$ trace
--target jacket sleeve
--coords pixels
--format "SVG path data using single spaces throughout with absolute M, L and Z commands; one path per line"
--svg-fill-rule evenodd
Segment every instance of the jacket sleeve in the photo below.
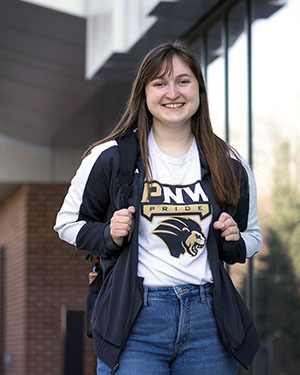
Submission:
M 110 235 L 109 221 L 107 219 L 107 212 L 110 199 L 110 191 L 112 168 L 113 170 L 111 149 L 116 143 L 112 141 L 107 143 L 94 147 L 89 155 L 85 157 L 72 180 L 68 191 L 61 208 L 57 215 L 56 222 L 54 230 L 58 232 L 60 238 L 79 249 L 85 250 L 95 255 L 104 256 L 120 249 L 113 241 Z
M 251 257 L 261 249 L 263 240 L 262 231 L 259 224 L 259 220 L 257 212 L 257 192 L 256 185 L 253 173 L 251 169 L 247 163 L 243 161 L 244 167 L 247 173 L 248 181 L 249 193 L 247 194 L 247 198 L 242 197 L 241 201 L 237 208 L 237 220 L 239 228 L 241 233 L 241 237 L 245 244 L 246 250 L 246 257 L 249 258 Z M 239 219 L 239 212 L 243 210 L 239 206 L 248 206 L 247 214 L 244 219 L 239 226 L 240 217 Z
M 240 239 L 237 241 L 227 241 L 223 238 L 221 238 L 221 252 L 220 256 L 222 260 L 230 264 L 233 264 L 237 262 L 244 263 L 246 259 L 252 256 L 261 249 L 262 243 L 262 232 L 259 223 L 257 212 L 257 199 L 255 179 L 252 171 L 247 163 L 242 159 L 243 164 L 240 188 L 240 199 L 236 207 L 225 209 L 233 218 L 236 222 L 240 231 Z

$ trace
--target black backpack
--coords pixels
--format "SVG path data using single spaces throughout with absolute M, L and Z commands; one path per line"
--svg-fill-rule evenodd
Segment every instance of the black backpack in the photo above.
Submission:
M 120 170 L 119 172 L 120 186 L 119 209 L 126 208 L 128 207 L 128 200 L 132 191 L 132 187 L 134 173 L 136 165 L 138 150 L 137 136 L 130 130 L 128 130 L 118 138 L 117 141 L 119 149 L 120 159 Z M 89 273 L 89 277 L 90 281 L 89 286 L 87 300 L 87 314 L 86 312 L 87 323 L 86 332 L 88 337 L 93 338 L 91 321 L 94 304 L 103 282 L 103 271 L 101 267 L 101 260 L 99 257 L 95 257 L 95 263 L 92 272 Z M 87 259 L 92 258 L 91 254 L 88 254 Z

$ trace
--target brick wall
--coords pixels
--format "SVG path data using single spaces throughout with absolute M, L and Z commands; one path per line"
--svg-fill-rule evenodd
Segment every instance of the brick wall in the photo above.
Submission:
M 0 248 L 0 374 L 3 374 L 4 358 L 4 285 L 5 269 L 4 271 L 5 264 L 5 260 L 4 258 L 5 252 L 4 248 Z
M 1 226 L 0 231 L 0 247 L 4 246 L 6 250 L 6 263 L 7 283 L 5 351 L 12 354 L 12 363 L 5 366 L 5 375 L 63 375 L 63 337 L 64 317 L 63 312 L 67 310 L 85 310 L 85 302 L 88 284 L 87 275 L 92 265 L 84 259 L 86 254 L 77 250 L 60 240 L 53 230 L 56 215 L 62 203 L 67 187 L 63 185 L 30 184 L 24 186 L 5 203 L 0 209 Z M 84 336 L 85 360 L 85 375 L 95 375 L 95 360 L 92 350 L 92 341 Z M 2 219 L 6 223 L 3 228 Z
M 27 239 L 26 230 L 26 202 L 24 190 L 22 187 L 2 205 L 0 211 L 0 247 L 4 249 L 5 253 L 5 278 L 4 282 L 5 292 L 5 301 L 3 301 L 5 312 L 4 316 L 5 334 L 3 351 L 6 353 L 5 358 L 7 363 L 5 374 L 26 375 L 26 361 L 24 347 L 26 340 L 26 332 L 24 322 L 26 319 L 26 288 L 27 250 L 26 243 Z

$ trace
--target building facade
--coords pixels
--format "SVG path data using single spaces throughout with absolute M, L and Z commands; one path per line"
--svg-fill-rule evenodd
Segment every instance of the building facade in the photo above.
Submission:
M 259 215 L 264 234 L 263 250 L 244 265 L 231 266 L 229 272 L 246 300 L 255 318 L 261 339 L 261 348 L 249 373 L 260 375 L 295 375 L 299 373 L 300 333 L 298 314 L 300 306 L 300 159 L 298 149 L 300 141 L 300 53 L 297 47 L 300 33 L 300 4 L 298 0 L 202 0 L 160 1 L 156 0 L 48 1 L 3 0 L 0 5 L 1 32 L 0 37 L 0 331 L 0 373 L 4 375 L 91 375 L 95 373 L 95 360 L 92 350 L 92 341 L 85 337 L 85 301 L 88 284 L 87 276 L 92 264 L 85 260 L 85 254 L 60 241 L 52 228 L 70 180 L 80 162 L 82 152 L 92 143 L 109 133 L 122 113 L 138 63 L 147 51 L 160 42 L 181 38 L 187 40 L 199 57 L 206 79 L 212 123 L 215 133 L 235 147 L 253 168 L 257 183 Z

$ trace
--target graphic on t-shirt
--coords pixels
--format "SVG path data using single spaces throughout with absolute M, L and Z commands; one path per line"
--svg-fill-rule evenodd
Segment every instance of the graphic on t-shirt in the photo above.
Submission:
M 206 238 L 199 224 L 195 221 L 189 218 L 179 217 L 173 217 L 173 218 L 162 221 L 160 223 L 155 229 L 152 233 L 156 235 L 164 241 L 173 257 L 179 258 L 180 255 L 187 253 L 193 257 L 197 255 L 204 247 L 206 242 Z
M 141 216 L 148 222 L 147 226 L 150 235 L 154 235 L 164 242 L 171 256 L 178 258 L 182 255 L 194 257 L 198 256 L 204 248 L 206 243 L 206 237 L 205 232 L 202 228 L 201 223 L 211 216 L 211 205 L 202 189 L 200 181 L 186 185 L 175 185 L 163 184 L 157 181 L 153 181 L 151 185 L 151 190 L 149 195 L 148 184 L 144 185 L 143 197 L 141 203 Z

